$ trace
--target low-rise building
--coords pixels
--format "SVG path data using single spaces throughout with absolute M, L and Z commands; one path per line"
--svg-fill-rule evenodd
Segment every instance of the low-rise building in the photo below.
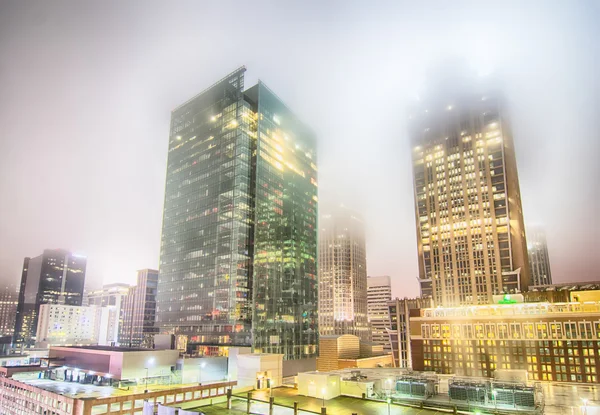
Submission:
M 319 356 L 317 359 L 317 371 L 329 371 L 347 368 L 358 368 L 389 367 L 393 366 L 393 360 L 390 354 L 384 354 L 382 345 L 374 345 L 370 342 L 364 343 L 356 336 L 347 334 L 345 335 L 340 335 L 320 336 L 319 343 Z

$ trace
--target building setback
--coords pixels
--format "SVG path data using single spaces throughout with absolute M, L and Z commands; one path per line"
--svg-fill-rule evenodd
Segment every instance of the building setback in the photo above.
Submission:
M 540 226 L 536 225 L 531 225 L 527 227 L 527 240 L 528 254 L 531 271 L 531 277 L 532 285 L 552 285 L 552 280 L 548 250 L 544 229 Z
M 158 330 L 155 326 L 156 316 L 156 300 L 158 280 L 158 270 L 144 269 L 138 271 L 136 286 L 130 287 L 126 296 L 123 298 L 121 307 L 122 323 L 119 330 L 119 344 L 124 347 L 139 347 L 152 348 L 154 343 L 154 335 L 158 334 Z
M 288 359 L 315 357 L 318 338 L 317 317 L 317 189 L 316 140 L 312 131 L 299 121 L 280 99 L 261 82 L 245 91 L 243 66 L 172 112 L 165 195 L 159 281 L 157 299 L 157 324 L 162 333 L 186 335 L 188 352 L 201 352 L 224 346 L 252 346 L 255 352 L 283 354 Z
M 21 280 L 14 337 L 15 343 L 31 345 L 35 342 L 35 336 L 37 328 L 39 308 L 43 304 L 59 304 L 81 306 L 85 281 L 85 274 L 87 261 L 85 257 L 73 254 L 65 250 L 57 249 L 52 250 L 48 249 L 39 256 L 33 258 L 25 257 Z
M 427 96 L 410 111 L 409 131 L 412 149 L 419 276 L 422 296 L 432 297 L 437 305 L 487 304 L 495 293 L 512 293 L 526 290 L 530 282 L 530 276 L 515 153 L 508 114 L 502 96 L 490 87 L 476 85 L 472 79 L 467 79 L 463 72 L 455 74 L 448 68 L 450 74 L 433 87 L 434 94 Z
M 385 352 L 391 352 L 391 347 L 387 329 L 390 327 L 390 319 L 388 303 L 391 299 L 391 285 L 389 276 L 375 276 L 367 278 L 368 317 L 372 333 L 372 341 L 383 346 Z
M 357 336 L 364 341 L 369 341 L 371 337 L 367 313 L 367 283 L 365 233 L 363 221 L 358 214 L 340 205 L 332 214 L 323 215 L 319 224 L 319 258 L 318 262 L 319 270 L 319 335 L 335 335 L 352 334 Z

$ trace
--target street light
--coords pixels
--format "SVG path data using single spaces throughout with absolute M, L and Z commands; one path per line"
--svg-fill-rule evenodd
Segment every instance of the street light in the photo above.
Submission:
M 323 400 L 322 407 L 325 407 L 325 398 L 326 388 L 323 387 L 321 391 L 322 393 L 322 398 Z
M 494 403 L 495 409 L 497 409 L 497 393 L 499 393 L 495 390 L 492 391 L 492 392 Z
M 148 374 L 149 368 L 147 367 L 143 368 L 146 370 L 145 383 L 145 393 L 149 392 L 148 391 Z
M 587 407 L 588 399 L 584 399 L 586 398 L 582 399 L 584 406 L 584 415 L 587 415 Z
M 388 415 L 390 415 L 391 411 L 391 398 L 389 397 L 387 398 L 388 410 Z
M 201 385 L 201 369 L 205 367 L 206 363 L 205 362 L 201 362 L 203 363 L 198 364 L 199 369 L 199 373 L 198 380 L 199 385 Z

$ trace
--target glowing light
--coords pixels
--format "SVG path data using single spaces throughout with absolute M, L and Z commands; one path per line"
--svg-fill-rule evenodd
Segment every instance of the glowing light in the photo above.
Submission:
M 183 138 L 181 136 L 177 136 L 176 138 L 177 140 L 181 140 Z
M 453 106 L 452 105 L 448 105 L 447 108 L 447 110 L 452 110 L 453 108 Z
M 216 116 L 211 116 L 211 121 L 214 121 L 212 122 L 216 121 Z
M 278 125 L 280 125 L 280 120 L 278 116 L 277 115 L 273 115 L 273 121 Z

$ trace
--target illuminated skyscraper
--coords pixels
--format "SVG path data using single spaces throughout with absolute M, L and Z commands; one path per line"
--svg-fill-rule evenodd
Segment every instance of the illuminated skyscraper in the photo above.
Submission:
M 317 316 L 317 177 L 315 136 L 262 82 L 244 91 L 244 66 L 172 111 L 166 184 L 157 304 L 157 323 L 162 332 L 187 336 L 187 347 L 190 352 L 210 352 L 210 347 L 253 345 L 253 351 L 284 354 L 286 359 L 315 357 L 318 339 Z
M 531 269 L 531 285 L 548 285 L 552 284 L 552 280 L 546 237 L 543 227 L 536 225 L 531 225 L 527 227 L 527 242 L 529 261 Z
M 85 281 L 85 274 L 87 262 L 86 258 L 61 249 L 47 249 L 39 256 L 32 258 L 26 257 L 23 266 L 15 328 L 15 343 L 33 344 L 37 328 L 38 316 L 40 305 L 45 304 L 60 304 L 76 306 L 81 306 Z
M 434 94 L 429 95 L 411 110 L 409 126 L 412 150 L 420 282 L 422 295 L 433 298 L 436 305 L 484 304 L 489 302 L 494 293 L 513 292 L 526 289 L 530 283 L 530 275 L 515 153 L 508 115 L 501 95 L 491 88 L 476 85 L 462 73 L 454 73 L 450 67 L 446 76 L 434 88 Z
M 319 258 L 318 262 L 319 270 L 319 331 L 321 335 L 334 335 L 353 334 L 366 341 L 370 341 L 371 335 L 367 315 L 367 282 L 365 236 L 364 224 L 358 214 L 340 205 L 332 214 L 323 215 L 319 224 Z

